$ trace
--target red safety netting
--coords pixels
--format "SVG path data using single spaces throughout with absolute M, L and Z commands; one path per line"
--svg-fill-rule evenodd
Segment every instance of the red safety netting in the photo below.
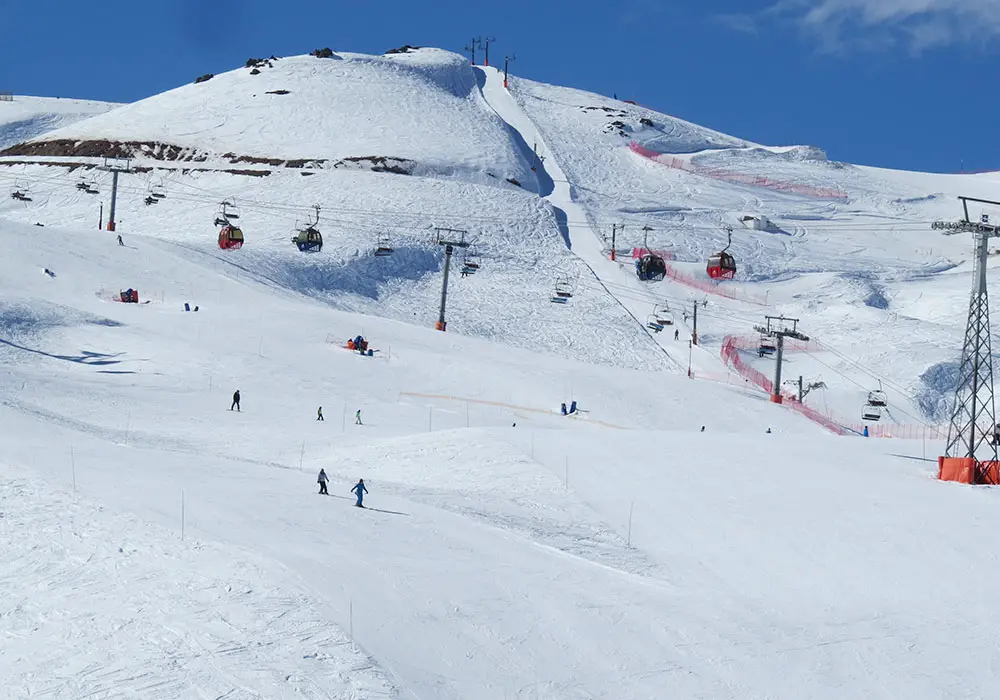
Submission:
M 649 250 L 642 247 L 633 247 L 631 255 L 633 259 L 637 259 L 648 253 L 658 256 L 664 260 L 675 260 L 676 256 L 673 251 L 661 250 Z
M 665 166 L 732 183 L 766 188 L 821 199 L 848 200 L 848 195 L 844 191 L 834 188 L 822 188 L 804 184 L 774 180 L 765 176 L 738 172 L 717 168 L 699 166 L 690 161 L 659 153 L 632 141 L 629 148 L 637 154 Z
M 740 356 L 742 338 L 727 336 L 723 342 L 721 353 L 724 363 L 732 368 L 743 377 L 766 392 L 770 395 L 774 393 L 774 386 L 772 380 L 745 362 Z M 798 401 L 797 396 L 787 393 L 782 393 L 784 405 L 834 433 L 838 435 L 847 435 L 854 434 L 853 430 L 820 413 L 816 410 Z
M 692 275 L 683 272 L 669 265 L 665 265 L 665 276 L 675 281 L 703 292 L 731 299 L 755 304 L 767 307 L 767 297 L 742 291 L 734 287 L 707 279 L 700 279 Z
M 869 437 L 897 438 L 902 439 L 946 439 L 948 431 L 948 427 L 922 424 L 887 424 L 873 423 L 851 424 L 843 423 L 800 402 L 795 394 L 783 391 L 782 396 L 786 406 L 839 435 L 862 435 L 867 427 Z M 740 351 L 756 351 L 760 340 L 753 336 L 725 336 L 720 354 L 724 362 L 749 382 L 762 389 L 770 395 L 773 393 L 773 381 L 761 372 L 746 363 L 740 355 Z M 812 352 L 819 348 L 815 341 L 805 342 L 785 339 L 785 351 L 801 351 Z

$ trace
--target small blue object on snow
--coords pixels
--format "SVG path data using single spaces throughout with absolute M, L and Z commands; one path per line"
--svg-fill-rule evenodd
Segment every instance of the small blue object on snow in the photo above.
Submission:
M 569 413 L 572 414 L 577 412 L 577 403 L 574 399 L 574 401 L 572 401 L 570 406 Z
M 184 305 L 184 311 L 187 312 L 191 310 L 189 303 L 185 302 Z

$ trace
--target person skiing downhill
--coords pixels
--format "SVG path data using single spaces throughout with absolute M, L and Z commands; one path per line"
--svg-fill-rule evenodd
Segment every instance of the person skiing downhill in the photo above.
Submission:
M 233 395 L 233 399 L 230 410 L 232 411 L 234 407 L 238 411 L 240 411 L 240 392 L 237 388 Z
M 357 498 L 356 507 L 363 507 L 363 495 L 368 492 L 362 479 L 359 479 L 359 482 L 353 487 L 351 491 L 356 494 Z
M 321 468 L 317 478 L 317 482 L 320 488 L 319 493 L 320 494 L 328 495 L 327 487 L 328 477 L 325 472 L 325 470 Z
M 117 241 L 119 246 L 124 246 L 124 243 L 121 235 L 119 234 L 117 237 Z
M 361 411 L 359 408 L 356 412 L 355 420 L 355 424 L 358 425 L 363 425 L 361 417 Z

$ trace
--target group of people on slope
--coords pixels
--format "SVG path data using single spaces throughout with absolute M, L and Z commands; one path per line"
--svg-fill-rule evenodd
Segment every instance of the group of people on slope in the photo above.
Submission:
M 364 507 L 363 502 L 363 497 L 368 491 L 362 478 L 357 483 L 350 491 L 356 495 L 355 507 Z M 317 478 L 317 482 L 319 485 L 319 494 L 328 495 L 327 483 L 329 482 L 329 478 L 324 469 L 321 469 Z

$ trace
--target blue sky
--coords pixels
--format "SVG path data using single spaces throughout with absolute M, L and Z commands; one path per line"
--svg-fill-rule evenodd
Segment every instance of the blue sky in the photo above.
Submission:
M 648 107 L 765 144 L 812 144 L 825 148 L 833 159 L 880 166 L 946 172 L 1000 167 L 1000 145 L 994 131 L 1000 99 L 994 83 L 998 53 L 990 47 L 1000 36 L 1000 0 L 619 0 L 612 2 L 569 0 L 482 2 L 443 0 L 436 2 L 309 0 L 97 0 L 91 1 L 37 0 L 8 4 L 0 22 L 0 89 L 25 94 L 131 101 L 174 87 L 207 72 L 219 72 L 242 65 L 249 56 L 302 54 L 318 47 L 375 54 L 406 43 L 462 50 L 474 36 L 495 36 L 490 58 L 516 53 L 514 72 L 530 78 L 635 100 Z

